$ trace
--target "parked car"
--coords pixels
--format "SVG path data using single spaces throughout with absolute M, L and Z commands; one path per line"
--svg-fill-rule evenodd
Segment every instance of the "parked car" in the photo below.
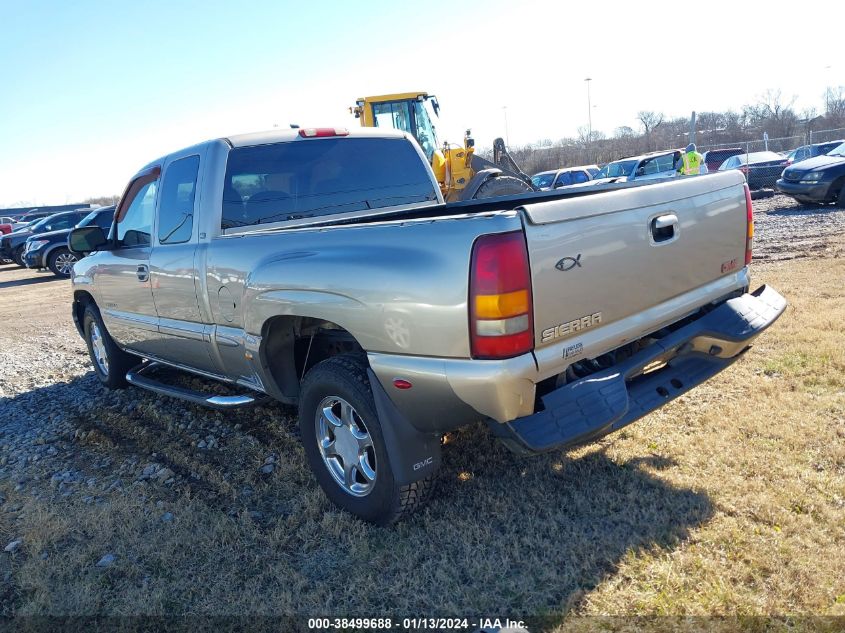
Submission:
M 746 152 L 746 150 L 739 147 L 729 148 L 711 150 L 707 151 L 703 154 L 704 162 L 709 172 L 716 172 L 724 162 L 729 158 Z
M 575 184 L 587 182 L 592 179 L 592 175 L 587 167 L 573 167 L 547 171 L 536 174 L 531 178 L 533 186 L 542 191 L 557 189 Z
M 34 235 L 27 238 L 22 256 L 23 261 L 27 268 L 49 268 L 57 277 L 70 277 L 73 266 L 80 257 L 68 248 L 67 239 L 72 228 L 67 228 Z M 112 223 L 115 206 L 97 209 L 92 211 L 79 222 L 75 227 L 82 227 L 94 225 L 99 226 L 107 233 Z
M 0 238 L 0 257 L 13 260 L 17 265 L 24 267 L 22 256 L 26 241 L 30 236 L 61 229 L 70 229 L 90 213 L 90 209 L 86 208 L 79 210 L 59 213 L 47 216 L 34 223 Z
M 522 455 L 556 450 L 590 441 L 626 426 L 727 368 L 785 310 L 786 301 L 766 285 L 749 293 L 753 212 L 743 177 L 737 172 L 585 191 L 534 192 L 501 198 L 445 203 L 428 159 L 411 136 L 382 128 L 343 130 L 312 128 L 240 135 L 201 143 L 151 162 L 133 177 L 119 206 L 110 236 L 96 225 L 72 230 L 68 244 L 78 253 L 92 253 L 73 266 L 71 311 L 99 382 L 112 389 L 131 384 L 164 395 L 223 409 L 251 405 L 267 396 L 298 407 L 299 429 L 306 460 L 319 484 L 335 505 L 371 522 L 387 524 L 405 517 L 424 502 L 441 461 L 442 434 L 484 418 L 496 436 Z M 241 391 L 231 396 L 186 389 L 155 372 L 164 364 L 221 381 Z
M 744 174 L 750 189 L 755 190 L 774 187 L 776 181 L 780 176 L 786 166 L 786 157 L 772 151 L 763 151 L 737 155 L 728 159 L 719 167 L 719 171 L 738 170 Z
M 785 169 L 781 179 L 777 180 L 776 189 L 781 192 L 791 196 L 800 202 L 819 203 L 825 203 L 836 202 L 839 207 L 845 208 L 845 142 L 826 154 L 802 161 Z
M 827 154 L 831 151 L 839 147 L 845 140 L 841 139 L 835 141 L 803 146 L 795 149 L 788 153 L 787 158 L 787 165 L 797 163 L 808 159 Z
M 605 184 L 634 181 L 677 177 L 682 154 L 681 150 L 672 150 L 668 151 L 655 152 L 640 156 L 623 159 L 609 163 L 603 167 L 596 173 L 591 181 L 577 186 L 582 187 L 590 187 Z
M 13 230 L 13 225 L 10 223 L 0 223 L 0 234 L 8 234 L 12 232 Z

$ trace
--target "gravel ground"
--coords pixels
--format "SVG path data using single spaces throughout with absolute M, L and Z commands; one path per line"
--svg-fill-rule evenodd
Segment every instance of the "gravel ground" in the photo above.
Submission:
M 831 237 L 845 235 L 845 209 L 829 206 L 810 206 L 802 205 L 787 196 L 777 195 L 773 197 L 754 201 L 755 219 L 754 260 L 773 261 L 841 254 L 841 242 L 831 241 Z
M 13 527 L 24 496 L 45 500 L 68 498 L 94 506 L 107 506 L 117 496 L 132 492 L 155 503 L 166 523 L 178 512 L 178 500 L 190 494 L 233 516 L 246 516 L 258 523 L 297 511 L 286 506 L 285 495 L 269 491 L 268 479 L 274 477 L 285 486 L 313 485 L 297 445 L 293 409 L 275 405 L 222 414 L 132 388 L 112 392 L 102 388 L 92 373 L 87 352 L 69 316 L 70 284 L 48 273 L 23 270 L 8 264 L 0 267 L 0 419 L 0 519 Z M 845 254 L 840 236 L 845 232 L 845 209 L 802 207 L 783 195 L 755 202 L 755 259 L 769 261 Z M 27 546 L 13 535 L 0 545 L 11 553 Z M 9 582 L 12 571 L 0 552 L 0 581 Z M 107 568 L 114 559 L 114 554 L 106 551 L 96 565 Z M 199 380 L 182 376 L 182 382 L 199 387 Z M 0 604 L 5 598 L 0 582 Z

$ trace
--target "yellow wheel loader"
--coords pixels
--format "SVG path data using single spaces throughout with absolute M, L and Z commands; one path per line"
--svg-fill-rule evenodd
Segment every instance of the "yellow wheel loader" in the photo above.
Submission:
M 425 92 L 410 92 L 360 98 L 350 111 L 360 122 L 363 127 L 384 127 L 402 130 L 414 136 L 431 163 L 445 199 L 451 201 L 486 198 L 519 194 L 536 190 L 532 185 L 530 177 L 523 172 L 508 153 L 502 138 L 496 138 L 493 145 L 494 161 L 489 161 L 476 155 L 470 130 L 466 131 L 462 146 L 440 143 L 433 120 L 438 119 L 440 107 L 436 97 Z

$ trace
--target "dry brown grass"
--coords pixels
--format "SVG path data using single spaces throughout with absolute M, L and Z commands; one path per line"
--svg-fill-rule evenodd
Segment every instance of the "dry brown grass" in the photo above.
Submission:
M 144 483 L 106 494 L 104 505 L 86 505 L 75 496 L 37 500 L 12 491 L 9 481 L 0 482 L 9 504 L 23 505 L 19 513 L 0 513 L 0 544 L 22 535 L 26 545 L 12 557 L 0 554 L 0 566 L 11 567 L 12 583 L 0 592 L 5 614 L 215 614 L 456 615 L 583 615 L 845 614 L 845 259 L 787 261 L 755 268 L 755 281 L 771 283 L 790 299 L 790 309 L 742 360 L 708 383 L 616 435 L 574 452 L 522 459 L 511 456 L 479 426 L 461 431 L 447 447 L 436 500 L 421 514 L 392 529 L 374 528 L 333 510 L 307 472 L 287 409 L 267 408 L 264 428 L 232 438 L 217 458 L 198 457 L 188 442 L 167 439 L 168 406 L 144 394 L 135 412 L 81 413 L 81 424 L 100 429 L 77 448 L 96 455 L 157 449 L 177 471 L 195 471 L 194 483 L 172 490 Z M 266 514 L 257 522 L 245 512 L 231 516 L 244 484 L 254 487 L 249 503 Z M 273 477 L 263 479 L 255 472 L 269 449 L 284 457 Z M 117 553 L 117 563 L 104 570 L 94 565 L 105 552 Z M 193 415 L 202 422 L 220 414 L 195 409 Z M 176 515 L 172 524 L 159 520 L 166 510 Z

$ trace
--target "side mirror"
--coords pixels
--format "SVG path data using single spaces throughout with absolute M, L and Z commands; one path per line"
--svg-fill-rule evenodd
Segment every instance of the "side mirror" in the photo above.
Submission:
M 102 228 L 98 226 L 94 225 L 74 229 L 69 233 L 68 244 L 69 248 L 73 253 L 84 256 L 101 249 L 108 244 L 108 240 Z

